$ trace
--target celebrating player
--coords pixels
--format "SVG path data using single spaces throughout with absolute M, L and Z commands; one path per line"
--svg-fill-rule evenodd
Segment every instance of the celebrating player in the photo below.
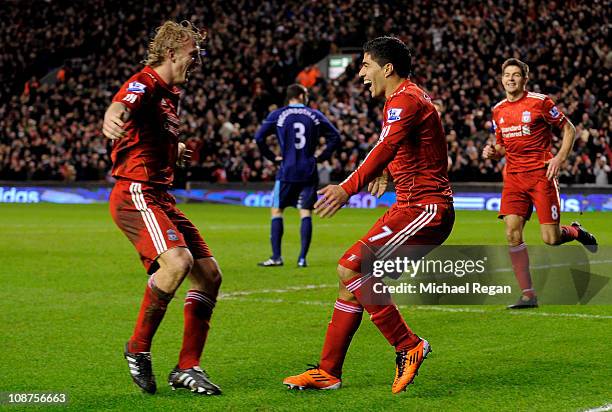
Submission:
M 221 271 L 210 250 L 196 228 L 175 205 L 175 198 L 167 192 L 173 181 L 176 164 L 188 159 L 190 154 L 183 143 L 178 142 L 180 124 L 177 111 L 181 91 L 176 86 L 186 83 L 190 71 L 200 62 L 200 44 L 205 37 L 190 23 L 185 21 L 180 24 L 168 21 L 158 28 L 149 48 L 145 67 L 126 82 L 115 96 L 105 115 L 103 129 L 105 136 L 114 140 L 112 155 L 113 165 L 112 174 L 117 180 L 110 197 L 110 210 L 114 221 L 134 245 L 150 277 L 146 287 L 133 335 L 126 344 L 124 355 L 127 361 L 133 381 L 145 392 L 156 393 L 156 383 L 152 368 L 150 351 L 152 339 L 166 311 L 167 306 L 185 277 L 189 277 L 190 287 L 185 300 L 183 342 L 178 364 L 170 374 L 168 381 L 173 388 L 185 388 L 199 394 L 215 395 L 222 393 L 200 367 L 200 359 L 209 329 L 209 324 L 221 282 Z
M 298 207 L 301 217 L 301 249 L 297 265 L 302 268 L 307 266 L 306 256 L 310 245 L 312 234 L 312 223 L 311 212 L 317 197 L 316 193 L 318 182 L 317 162 L 326 160 L 330 157 L 340 141 L 339 132 L 321 112 L 307 107 L 308 90 L 300 84 L 292 84 L 287 89 L 287 97 L 288 105 L 270 113 L 256 133 L 256 140 L 262 155 L 272 161 L 281 161 L 274 189 L 274 203 L 271 209 L 271 234 L 272 256 L 267 260 L 258 264 L 265 267 L 282 266 L 281 243 L 283 232 L 283 210 L 289 206 Z M 276 133 L 282 154 L 278 157 L 271 151 L 266 142 L 266 136 Z M 326 137 L 326 147 L 320 155 L 314 156 L 320 135 Z
M 499 217 L 504 220 L 512 265 L 522 293 L 517 303 L 508 307 L 514 309 L 538 307 L 536 294 L 533 288 L 529 268 L 529 259 L 527 249 L 523 239 L 523 229 L 535 206 L 540 224 L 542 239 L 546 244 L 555 245 L 577 240 L 594 251 L 597 244 L 596 239 L 576 222 L 568 226 L 560 226 L 560 202 L 557 178 L 561 166 L 568 156 L 574 143 L 575 129 L 573 125 L 547 95 L 529 92 L 525 89 L 529 75 L 528 65 L 518 59 L 510 58 L 503 63 L 501 81 L 506 93 L 506 98 L 493 107 L 493 119 L 496 141 L 495 146 L 487 145 L 483 151 L 483 158 L 499 159 L 505 155 L 507 163 L 504 172 L 504 184 Z M 552 155 L 552 126 L 562 129 L 562 144 L 556 155 Z
M 374 279 L 370 273 L 363 273 L 361 266 L 364 248 L 375 251 L 377 259 L 386 259 L 403 245 L 441 245 L 450 234 L 454 221 L 452 194 L 447 175 L 447 148 L 444 132 L 438 112 L 425 92 L 409 80 L 411 61 L 410 51 L 404 43 L 394 37 L 381 37 L 365 43 L 362 67 L 359 73 L 374 98 L 386 98 L 383 126 L 378 141 L 360 166 L 340 185 L 330 185 L 319 191 L 322 196 L 315 205 L 315 212 L 322 217 L 331 216 L 348 201 L 349 197 L 370 183 L 371 192 L 382 194 L 386 185 L 385 169 L 395 182 L 397 201 L 374 225 L 371 229 L 342 256 L 337 269 L 340 280 L 339 293 L 327 331 L 319 365 L 299 375 L 288 377 L 282 382 L 291 388 L 308 389 L 338 389 L 341 385 L 342 366 L 352 338 L 359 327 L 364 309 L 370 314 L 370 318 L 396 351 L 396 373 L 392 388 L 393 393 L 404 391 L 413 380 L 419 368 L 431 349 L 429 343 L 412 332 L 389 295 L 381 297 L 385 304 L 371 304 L 363 297 L 371 292 Z

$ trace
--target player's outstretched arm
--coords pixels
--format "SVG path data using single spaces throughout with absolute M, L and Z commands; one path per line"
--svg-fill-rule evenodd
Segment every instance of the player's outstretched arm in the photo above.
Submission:
M 122 138 L 125 134 L 124 125 L 129 120 L 130 112 L 129 108 L 123 104 L 118 102 L 113 102 L 108 108 L 105 113 L 103 124 L 103 132 L 104 136 L 112 140 L 116 140 Z
M 423 106 L 417 98 L 413 96 L 402 96 L 393 101 L 393 104 L 400 108 L 401 118 L 396 114 L 397 118 L 387 119 L 376 144 L 368 154 L 362 164 L 340 185 L 349 196 L 357 193 L 363 188 L 380 176 L 396 155 L 403 140 L 409 137 L 418 119 Z
M 390 139 L 381 137 L 375 146 L 366 157 L 362 164 L 340 185 L 350 196 L 359 192 L 360 190 L 380 176 L 394 157 L 397 152 L 398 145 Z
M 547 162 L 548 167 L 546 175 L 549 181 L 550 180 L 557 177 L 563 164 L 569 155 L 575 140 L 576 130 L 573 124 L 567 118 L 563 126 L 563 131 L 562 144 L 556 156 L 555 156 Z
M 377 144 L 371 151 L 361 165 L 340 185 L 330 185 L 316 192 L 323 196 L 315 203 L 315 213 L 321 217 L 331 217 L 349 200 L 350 196 L 356 193 L 367 184 L 372 181 L 378 176 L 380 176 L 395 155 L 396 149 L 394 144 L 388 144 L 381 138 Z

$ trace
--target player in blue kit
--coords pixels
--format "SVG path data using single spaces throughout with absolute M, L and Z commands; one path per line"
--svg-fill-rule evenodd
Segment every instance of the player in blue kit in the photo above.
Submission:
M 287 89 L 287 97 L 288 105 L 270 113 L 255 134 L 256 141 L 263 156 L 271 161 L 280 163 L 274 190 L 273 205 L 271 209 L 271 234 L 272 256 L 267 260 L 257 265 L 266 267 L 282 266 L 281 243 L 283 232 L 283 210 L 290 206 L 299 208 L 301 218 L 301 250 L 298 260 L 298 267 L 307 267 L 306 258 L 312 235 L 312 210 L 317 199 L 318 174 L 317 162 L 329 159 L 340 142 L 339 132 L 322 113 L 306 106 L 308 99 L 308 90 L 300 84 L 292 84 Z M 266 137 L 276 134 L 281 150 L 281 156 L 274 154 L 267 144 Z M 317 156 L 315 154 L 320 136 L 325 137 L 326 143 L 325 149 Z

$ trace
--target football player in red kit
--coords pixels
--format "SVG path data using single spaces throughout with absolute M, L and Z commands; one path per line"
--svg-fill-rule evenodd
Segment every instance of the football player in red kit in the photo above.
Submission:
M 177 164 L 189 157 L 184 144 L 178 141 L 180 124 L 177 110 L 181 91 L 176 86 L 185 83 L 190 72 L 200 61 L 200 44 L 205 37 L 190 23 L 185 21 L 180 24 L 168 21 L 158 28 L 149 48 L 145 68 L 125 82 L 114 98 L 105 115 L 103 129 L 105 136 L 115 141 L 111 155 L 113 163 L 112 174 L 117 179 L 110 198 L 110 212 L 115 222 L 136 248 L 150 277 L 148 281 L 133 334 L 126 345 L 124 354 L 133 380 L 144 392 L 155 393 L 156 383 L 152 368 L 150 351 L 152 339 L 166 311 L 167 306 L 185 277 L 189 278 L 190 288 L 185 299 L 183 343 L 177 366 L 169 375 L 168 382 L 174 388 L 185 388 L 199 394 L 214 395 L 222 393 L 200 366 L 200 359 L 209 329 L 209 324 L 221 282 L 221 271 L 210 250 L 196 228 L 176 206 L 174 197 L 167 192 L 174 179 L 174 171 Z
M 503 63 L 501 81 L 506 93 L 506 98 L 494 106 L 492 113 L 496 142 L 494 146 L 488 145 L 483 149 L 483 157 L 498 160 L 505 155 L 504 185 L 499 216 L 504 220 L 512 265 L 522 293 L 517 303 L 508 307 L 514 309 L 538 307 L 536 294 L 533 288 L 529 268 L 529 259 L 527 249 L 523 239 L 523 230 L 525 223 L 530 217 L 535 206 L 540 224 L 542 239 L 546 244 L 557 245 L 574 240 L 579 241 L 593 251 L 597 245 L 596 239 L 576 222 L 568 226 L 560 226 L 561 211 L 557 176 L 563 163 L 567 158 L 573 146 L 575 135 L 575 129 L 573 125 L 549 97 L 543 94 L 530 92 L 526 90 L 529 73 L 528 65 L 518 59 L 510 58 Z M 562 144 L 554 157 L 552 151 L 552 127 L 562 129 Z
M 397 201 L 374 225 L 368 233 L 347 250 L 340 260 L 337 269 L 340 280 L 339 293 L 327 331 L 319 365 L 299 375 L 287 377 L 283 383 L 291 388 L 306 389 L 338 389 L 341 385 L 342 366 L 352 338 L 359 327 L 364 309 L 370 314 L 370 318 L 396 351 L 396 370 L 392 393 L 404 391 L 413 380 L 419 368 L 431 349 L 429 343 L 412 332 L 389 295 L 381 296 L 379 304 L 373 304 L 365 297 L 371 292 L 375 280 L 370 273 L 362 273 L 363 249 L 374 251 L 376 259 L 386 259 L 394 255 L 399 247 L 409 245 L 441 245 L 450 234 L 454 221 L 452 194 L 447 174 L 447 148 L 445 136 L 439 115 L 427 94 L 410 80 L 411 62 L 410 51 L 404 43 L 394 37 L 381 37 L 366 43 L 360 75 L 375 98 L 385 98 L 384 121 L 378 141 L 360 166 L 340 185 L 329 185 L 318 192 L 323 196 L 315 204 L 315 212 L 322 217 L 331 216 L 348 201 L 351 196 L 370 184 L 370 191 L 382 194 L 386 185 L 386 176 L 390 175 L 395 183 Z

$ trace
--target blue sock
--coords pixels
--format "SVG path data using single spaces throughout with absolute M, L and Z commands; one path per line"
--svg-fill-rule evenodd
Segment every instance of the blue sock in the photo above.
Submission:
M 272 259 L 281 259 L 281 241 L 283 234 L 284 229 L 283 224 L 283 217 L 273 217 L 271 223 L 271 235 L 272 255 Z
M 312 221 L 311 217 L 305 217 L 301 219 L 301 225 L 300 229 L 301 237 L 301 246 L 300 259 L 303 258 L 305 259 L 308 252 L 311 241 L 312 235 Z

